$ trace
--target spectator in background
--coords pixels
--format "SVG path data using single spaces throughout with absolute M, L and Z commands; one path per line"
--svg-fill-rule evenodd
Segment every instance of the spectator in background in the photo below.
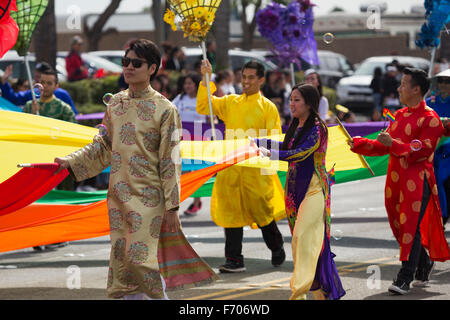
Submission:
M 24 112 L 29 113 L 37 114 L 55 119 L 76 123 L 75 114 L 69 105 L 57 98 L 54 94 L 55 91 L 58 86 L 58 78 L 56 72 L 50 68 L 42 73 L 40 82 L 43 86 L 43 91 L 40 96 L 39 100 L 31 100 L 26 103 L 23 110 Z
M 439 200 L 441 208 L 443 221 L 444 226 L 450 215 L 450 140 L 447 140 L 436 149 L 434 156 L 434 169 L 437 182 Z M 430 97 L 426 99 L 426 104 L 436 112 L 440 118 L 450 118 L 450 69 L 448 69 L 436 75 L 438 86 L 438 94 Z
M 180 72 L 184 69 L 185 63 L 185 56 L 183 51 L 178 47 L 174 47 L 170 53 L 169 57 L 165 65 L 165 70 L 172 70 Z
M 434 63 L 434 70 L 433 74 L 437 74 L 448 69 L 450 67 L 447 59 L 445 58 L 438 58 L 436 61 L 435 65 Z
M 394 66 L 396 69 L 396 73 L 395 77 L 399 84 L 401 81 L 402 75 L 404 67 L 402 64 L 401 65 L 397 59 L 393 59 L 390 65 Z
M 169 42 L 165 41 L 167 42 L 163 42 L 162 46 L 163 50 L 163 54 L 161 58 L 161 70 L 163 70 L 166 68 L 166 64 L 169 58 L 169 56 L 173 48 L 173 45 Z
M 25 79 L 21 78 L 20 78 L 14 83 L 13 83 L 12 87 L 14 92 L 17 93 L 23 91 L 31 90 L 30 89 L 29 81 Z
M 382 102 L 383 106 L 385 106 L 390 109 L 396 110 L 400 107 L 400 103 L 397 88 L 399 87 L 399 83 L 397 79 L 397 68 L 393 65 L 386 65 L 386 72 L 383 78 L 382 85 Z
M 214 96 L 219 97 L 223 97 L 225 94 L 222 88 L 226 83 L 226 74 L 222 71 L 216 74 L 212 74 L 212 79 L 210 79 L 214 82 L 215 86 L 217 89 L 213 94 Z
M 323 91 L 323 87 L 321 78 L 317 71 L 313 69 L 308 69 L 305 73 L 305 82 L 310 84 L 314 86 L 319 91 L 320 97 L 319 110 L 319 114 L 322 120 L 327 123 L 330 123 L 331 119 L 328 113 L 329 109 L 329 104 L 328 100 L 325 95 L 324 97 Z
M 430 97 L 426 99 L 427 105 L 434 109 L 440 117 L 450 117 L 450 69 L 447 70 L 436 75 L 438 88 L 438 94 Z
M 15 92 L 8 82 L 9 77 L 13 74 L 13 66 L 9 65 L 6 69 L 3 75 L 0 79 L 1 84 L 0 88 L 2 93 L 3 98 L 18 106 L 23 106 L 28 101 L 32 100 L 33 96 L 31 90 Z M 54 92 L 55 97 L 70 105 L 76 116 L 78 113 L 75 106 L 73 101 L 69 93 L 65 90 L 57 86 Z M 46 72 L 53 69 L 49 63 L 43 62 L 37 62 L 34 73 L 34 83 L 40 83 L 42 73 Z
M 282 75 L 284 79 L 284 89 L 285 87 L 284 95 L 283 116 L 283 117 L 285 124 L 289 124 L 292 118 L 291 110 L 289 104 L 290 106 L 290 95 L 292 91 L 292 87 L 291 72 L 290 70 L 282 70 Z
M 193 66 L 193 71 L 198 74 L 201 75 L 201 60 L 199 60 L 195 62 Z
M 198 74 L 194 73 L 189 73 L 183 77 L 182 86 L 182 90 L 180 94 L 178 94 L 172 102 L 178 109 L 182 122 L 199 122 L 203 123 L 206 122 L 206 116 L 199 114 L 196 110 L 197 98 L 197 94 L 198 88 L 201 78 Z
M 206 42 L 206 54 L 207 58 L 210 63 L 212 67 L 212 72 L 214 73 L 216 70 L 216 43 L 214 40 L 210 40 Z M 202 60 L 203 59 L 203 55 L 200 59 Z
M 76 81 L 88 78 L 89 74 L 88 73 L 88 69 L 85 64 L 81 57 L 81 50 L 83 43 L 83 39 L 79 36 L 74 36 L 71 41 L 71 48 L 69 54 L 65 57 L 66 64 L 66 68 L 68 75 L 68 81 Z
M 152 88 L 160 93 L 165 97 L 169 99 L 171 95 L 171 92 L 169 87 L 168 84 L 169 81 L 167 76 L 163 74 L 160 74 L 151 80 L 151 84 Z
M 284 95 L 285 91 L 282 79 L 281 73 L 274 71 L 266 71 L 266 79 L 265 83 L 262 88 L 262 92 L 264 96 L 273 102 L 276 106 L 278 110 L 281 120 L 283 126 L 285 122 L 283 117 Z
M 370 88 L 372 89 L 372 95 L 374 103 L 374 108 L 372 114 L 372 120 L 375 121 L 379 121 L 381 120 L 382 110 L 382 103 L 381 105 L 382 93 L 383 73 L 381 68 L 380 67 L 376 67 L 374 71 L 373 78 L 370 84 Z
M 205 123 L 207 119 L 205 115 L 201 115 L 196 111 L 197 97 L 197 93 L 199 84 L 201 80 L 200 74 L 193 73 L 189 73 L 183 78 L 182 85 L 182 92 L 176 96 L 172 102 L 177 108 L 179 112 L 181 120 L 184 122 L 194 122 Z M 194 198 L 193 202 L 184 213 L 185 215 L 190 216 L 195 216 L 202 206 L 201 198 Z
M 242 76 L 241 72 L 242 72 L 240 68 L 238 68 L 234 70 L 234 77 L 233 84 L 234 90 L 236 94 L 242 94 Z
M 221 88 L 224 94 L 226 95 L 231 94 L 236 94 L 233 83 L 234 81 L 234 75 L 232 71 L 230 70 L 224 70 L 219 73 L 223 75 L 222 76 L 224 80 L 221 86 Z
M 163 82 L 161 78 L 155 77 L 155 78 L 151 80 L 151 87 L 156 91 L 160 93 L 162 93 L 161 92 L 163 88 Z

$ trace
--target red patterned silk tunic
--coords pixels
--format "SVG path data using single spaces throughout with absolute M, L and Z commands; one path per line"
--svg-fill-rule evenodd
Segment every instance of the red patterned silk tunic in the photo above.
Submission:
M 431 260 L 439 261 L 450 260 L 450 251 L 443 230 L 436 181 L 433 168 L 433 159 L 435 149 L 444 132 L 444 128 L 437 114 L 423 102 L 412 108 L 406 107 L 399 110 L 395 113 L 395 121 L 388 127 L 387 131 L 394 140 L 391 147 L 387 147 L 377 141 L 364 138 L 353 138 L 354 144 L 352 151 L 367 156 L 378 156 L 389 154 L 389 159 L 385 189 L 385 205 L 392 231 L 400 246 L 400 261 L 408 260 L 418 222 L 422 201 L 424 180 L 425 176 L 431 191 L 431 196 L 420 226 L 421 240 L 424 247 L 428 249 Z

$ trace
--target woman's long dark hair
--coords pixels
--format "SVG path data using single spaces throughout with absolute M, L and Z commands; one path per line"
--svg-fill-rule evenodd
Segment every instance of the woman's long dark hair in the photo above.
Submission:
M 295 136 L 294 142 L 292 146 L 293 150 L 296 147 L 305 134 L 309 132 L 313 126 L 315 126 L 318 121 L 322 132 L 322 137 L 327 138 L 328 134 L 327 126 L 323 120 L 320 117 L 318 110 L 319 106 L 320 96 L 318 90 L 313 86 L 309 84 L 302 83 L 294 86 L 291 92 L 291 96 L 294 90 L 298 90 L 301 95 L 305 101 L 306 105 L 310 106 L 310 113 L 302 128 L 295 137 L 299 121 L 297 118 L 293 118 L 286 133 L 281 149 L 284 150 L 288 150 L 289 143 L 291 139 Z
M 317 87 L 320 97 L 320 98 L 324 95 L 323 92 L 323 84 L 320 76 L 319 73 L 315 72 L 311 73 L 312 74 L 316 74 L 318 81 L 318 87 Z
M 191 72 L 184 76 L 184 77 L 179 87 L 181 90 L 181 96 L 180 98 L 182 99 L 186 93 L 184 91 L 184 83 L 188 78 L 192 80 L 194 83 L 196 87 L 197 90 L 201 81 L 201 78 L 197 73 Z

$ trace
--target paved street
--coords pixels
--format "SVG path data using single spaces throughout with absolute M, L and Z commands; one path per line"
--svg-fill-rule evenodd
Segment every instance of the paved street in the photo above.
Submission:
M 335 258 L 344 287 L 347 293 L 342 299 L 349 300 L 380 300 L 450 299 L 450 262 L 436 263 L 428 288 L 413 288 L 408 296 L 394 297 L 388 295 L 387 290 L 399 268 L 397 244 L 391 233 L 384 208 L 383 188 L 385 176 L 368 180 L 358 181 L 337 185 L 332 188 L 332 251 L 336 254 Z M 110 248 L 108 236 L 73 242 L 69 246 L 53 251 L 37 253 L 29 249 L 0 254 L 0 299 L 62 299 L 66 300 L 83 299 L 106 299 L 105 290 Z M 290 295 L 289 281 L 293 267 L 290 243 L 291 239 L 289 228 L 286 220 L 281 220 L 279 225 L 285 240 L 287 260 L 281 267 L 275 268 L 270 264 L 270 251 L 266 248 L 259 230 L 246 229 L 244 233 L 244 251 L 246 272 L 238 274 L 220 274 L 220 280 L 211 285 L 168 293 L 170 299 L 201 300 L 205 299 L 232 300 L 287 300 Z M 218 272 L 218 268 L 224 261 L 223 254 L 224 250 L 223 229 L 214 225 L 209 216 L 209 198 L 203 198 L 203 208 L 196 217 L 181 216 L 184 231 L 196 251 Z M 191 202 L 190 198 L 182 204 L 183 211 Z M 74 280 L 79 273 L 81 281 L 79 284 Z M 446 231 L 446 238 L 450 241 L 450 231 Z

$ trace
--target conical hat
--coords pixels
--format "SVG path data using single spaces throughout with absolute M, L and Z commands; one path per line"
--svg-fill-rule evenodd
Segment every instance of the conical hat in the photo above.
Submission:
M 441 72 L 434 76 L 437 77 L 450 77 L 450 68 Z

